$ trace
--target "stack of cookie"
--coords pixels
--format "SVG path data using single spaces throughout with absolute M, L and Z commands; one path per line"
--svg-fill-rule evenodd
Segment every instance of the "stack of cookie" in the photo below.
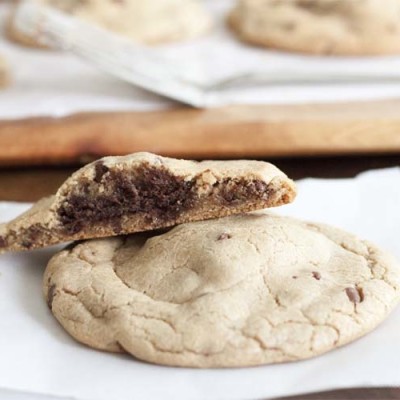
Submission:
M 98 349 L 114 352 L 125 352 L 145 361 L 169 365 L 201 367 L 236 367 L 297 360 L 315 356 L 354 340 L 376 327 L 388 314 L 400 299 L 400 266 L 389 256 L 373 245 L 343 231 L 324 225 L 304 222 L 258 210 L 290 203 L 295 197 L 295 184 L 273 165 L 256 161 L 215 161 L 197 162 L 169 159 L 146 153 L 121 157 L 108 157 L 84 167 L 65 182 L 54 196 L 41 200 L 23 215 L 0 227 L 0 246 L 2 251 L 32 249 L 67 241 L 76 241 L 52 258 L 45 272 L 44 293 L 50 309 L 61 324 L 76 340 Z

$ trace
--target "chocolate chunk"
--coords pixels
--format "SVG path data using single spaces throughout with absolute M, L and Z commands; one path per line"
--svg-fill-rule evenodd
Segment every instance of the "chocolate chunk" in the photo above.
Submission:
M 292 279 L 298 279 L 298 276 L 292 276 Z
M 351 302 L 355 303 L 354 304 L 362 302 L 364 300 L 364 296 L 361 288 L 357 288 L 349 287 L 345 289 L 346 294 Z
M 94 180 L 96 183 L 100 183 L 103 177 L 109 170 L 109 168 L 101 161 L 100 161 L 95 164 L 95 175 Z
M 233 237 L 228 233 L 225 233 L 225 232 L 221 234 L 220 234 L 217 240 L 219 241 L 229 239 Z
M 313 278 L 317 280 L 320 280 L 321 278 L 321 274 L 319 272 L 315 271 L 313 271 L 312 274 Z
M 51 311 L 53 302 L 56 292 L 56 285 L 52 284 L 49 288 L 48 290 L 47 301 L 48 306 L 50 309 Z
M 7 245 L 6 239 L 2 236 L 0 236 L 0 248 L 5 248 Z

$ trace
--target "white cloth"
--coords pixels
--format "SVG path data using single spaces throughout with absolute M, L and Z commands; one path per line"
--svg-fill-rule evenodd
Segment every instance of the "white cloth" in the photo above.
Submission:
M 241 74 L 258 72 L 275 76 L 275 74 L 287 75 L 297 71 L 303 71 L 310 75 L 328 74 L 332 72 L 348 73 L 358 76 L 365 74 L 389 75 L 394 79 L 379 83 L 284 84 L 257 85 L 251 88 L 242 88 L 221 92 L 213 92 L 209 97 L 209 103 L 216 105 L 221 105 L 237 103 L 246 104 L 278 104 L 332 102 L 358 100 L 374 100 L 400 97 L 400 57 L 352 58 L 322 57 L 303 56 L 260 49 L 242 43 L 226 28 L 224 18 L 229 9 L 233 7 L 236 0 L 203 0 L 214 16 L 214 29 L 210 34 L 196 40 L 156 47 L 152 50 L 157 54 L 163 55 L 181 67 L 187 77 L 201 84 L 207 84 Z M 38 116 L 62 116 L 78 112 L 93 111 L 158 110 L 173 106 L 174 102 L 121 81 L 100 71 L 72 55 L 59 52 L 24 48 L 13 44 L 0 36 L 0 54 L 8 59 L 12 70 L 13 82 L 8 88 L 0 91 L 0 120 Z M 6 18 L 10 11 L 10 5 L 0 3 L 0 30 L 4 26 Z
M 194 400 L 245 400 L 288 395 L 318 390 L 359 386 L 400 385 L 400 307 L 396 309 L 382 325 L 365 337 L 349 345 L 313 359 L 299 362 L 253 368 L 209 370 L 163 367 L 144 363 L 127 356 L 100 352 L 76 343 L 61 327 L 50 313 L 41 292 L 42 275 L 47 261 L 55 250 L 49 249 L 36 252 L 2 255 L 0 259 L 0 397 L 9 400 L 26 400 L 22 395 L 1 391 L 7 389 L 89 400 L 129 400 L 133 399 Z M 400 167 L 365 173 L 355 179 L 327 180 L 309 179 L 299 182 L 299 195 L 295 203 L 274 212 L 333 224 L 373 241 L 392 252 L 400 259 L 400 212 Z M 6 220 L 26 209 L 26 204 L 0 203 L 0 220 Z M 38 400 L 42 397 L 32 397 Z

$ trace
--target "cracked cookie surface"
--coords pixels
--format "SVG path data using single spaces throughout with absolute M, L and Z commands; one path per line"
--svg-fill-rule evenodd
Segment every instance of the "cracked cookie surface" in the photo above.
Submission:
M 156 232 L 106 239 L 87 241 L 60 252 L 49 263 L 44 276 L 44 294 L 55 317 L 76 340 L 98 349 L 114 352 L 127 352 L 138 358 L 149 362 L 169 365 L 199 367 L 239 367 L 304 359 L 321 354 L 358 338 L 375 328 L 400 300 L 400 267 L 391 257 L 373 245 L 339 229 L 260 212 L 180 225 L 164 233 Z
M 265 162 L 240 160 L 234 161 L 207 161 L 199 162 L 161 157 L 150 153 L 135 153 L 127 156 L 117 157 L 107 157 L 85 166 L 70 177 L 60 188 L 55 195 L 41 200 L 25 213 L 6 224 L 0 224 L 0 252 L 15 250 L 27 250 L 69 241 L 118 235 L 156 229 L 191 221 L 202 220 L 277 206 L 291 202 L 296 194 L 295 185 L 286 175 L 273 165 Z
M 262 46 L 284 50 L 318 54 L 359 55 L 400 53 L 400 0 L 386 0 L 383 7 L 381 0 L 239 0 L 237 6 L 231 13 L 228 21 L 233 30 L 244 40 Z

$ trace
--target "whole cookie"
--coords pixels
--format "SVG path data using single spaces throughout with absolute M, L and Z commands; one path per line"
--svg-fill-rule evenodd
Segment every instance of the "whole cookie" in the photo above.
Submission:
M 262 46 L 284 50 L 318 54 L 361 55 L 400 53 L 400 0 L 333 0 L 240 0 L 229 16 L 229 22 L 234 31 L 244 40 Z
M 155 363 L 190 367 L 237 367 L 305 359 L 328 351 L 356 339 L 374 329 L 400 300 L 400 267 L 393 259 L 373 245 L 335 228 L 262 213 L 255 213 L 209 221 L 190 223 L 178 226 L 165 233 L 160 233 L 87 241 L 61 252 L 52 258 L 45 273 L 44 292 L 51 310 L 60 323 L 76 340 L 98 349 L 115 352 L 127 352 L 140 359 Z
M 122 1 L 110 0 L 87 0 L 83 1 L 71 0 L 38 0 L 45 5 L 57 8 L 81 19 L 95 24 L 113 32 L 131 39 L 136 42 L 148 44 L 155 44 L 189 39 L 204 34 L 211 27 L 211 17 L 198 0 L 126 0 Z M 31 46 L 38 41 L 27 36 L 16 28 L 12 17 L 8 29 L 8 36 L 20 43 Z

